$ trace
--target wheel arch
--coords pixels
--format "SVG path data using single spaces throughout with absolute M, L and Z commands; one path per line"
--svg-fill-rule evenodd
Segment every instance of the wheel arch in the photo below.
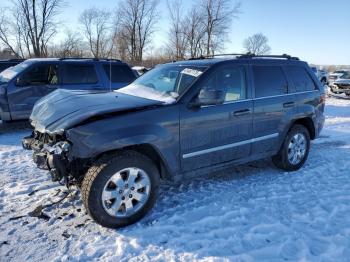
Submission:
M 311 140 L 315 139 L 316 137 L 316 129 L 313 121 L 311 117 L 304 117 L 302 118 L 301 118 L 294 120 L 290 127 L 289 127 L 288 131 L 294 126 L 298 124 L 303 126 L 306 127 L 309 132 Z
M 169 168 L 161 154 L 153 145 L 146 143 L 143 144 L 131 145 L 102 153 L 95 158 L 97 159 L 101 159 L 99 158 L 105 157 L 109 155 L 117 154 L 123 151 L 134 151 L 139 153 L 149 158 L 150 158 L 157 168 L 159 172 L 160 176 L 161 179 L 168 180 L 172 180 L 172 176 Z

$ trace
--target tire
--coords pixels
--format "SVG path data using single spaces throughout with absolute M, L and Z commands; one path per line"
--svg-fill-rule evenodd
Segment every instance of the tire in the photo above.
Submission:
M 288 171 L 295 171 L 301 168 L 304 164 L 308 157 L 309 152 L 310 148 L 310 135 L 308 130 L 305 126 L 296 124 L 292 127 L 287 134 L 280 150 L 276 155 L 272 157 L 272 161 L 276 167 Z M 304 154 L 301 154 L 302 149 L 295 150 L 300 153 L 297 158 L 297 162 L 293 162 L 288 156 L 293 155 L 291 149 L 289 149 L 290 145 L 294 145 L 293 140 L 295 143 L 295 138 L 300 136 L 297 135 L 303 136 L 305 140 L 304 142 L 305 146 L 305 150 Z
M 81 188 L 83 203 L 88 213 L 93 219 L 97 223 L 105 227 L 112 228 L 118 228 L 132 224 L 143 218 L 155 204 L 158 193 L 160 176 L 158 170 L 154 164 L 148 157 L 133 151 L 127 151 L 119 154 L 103 158 L 96 162 L 95 165 L 88 170 L 83 180 Z M 133 209 L 126 209 L 128 205 L 130 208 L 130 202 Z M 134 183 L 131 182 L 135 176 Z M 127 182 L 131 183 L 129 187 Z M 139 188 L 144 185 L 148 185 L 141 188 Z M 137 198 L 141 199 L 139 202 Z

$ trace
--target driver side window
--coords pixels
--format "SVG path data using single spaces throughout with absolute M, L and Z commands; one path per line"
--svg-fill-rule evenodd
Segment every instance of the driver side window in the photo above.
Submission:
M 35 66 L 28 71 L 23 74 L 23 75 L 19 77 L 18 82 L 19 86 L 30 86 L 51 85 L 57 85 L 58 83 L 58 67 L 59 66 L 55 65 L 45 64 L 47 65 L 41 65 Z
M 224 102 L 228 102 L 246 99 L 246 91 L 245 70 L 243 66 L 233 65 L 226 65 L 228 66 L 219 67 L 210 75 L 206 84 L 202 89 L 211 90 L 218 90 L 223 92 Z

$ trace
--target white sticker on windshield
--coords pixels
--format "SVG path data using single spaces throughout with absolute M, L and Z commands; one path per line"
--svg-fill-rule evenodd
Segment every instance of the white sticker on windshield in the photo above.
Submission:
M 200 76 L 202 73 L 203 72 L 194 69 L 186 68 L 180 72 L 183 74 L 185 74 L 190 75 L 196 77 Z

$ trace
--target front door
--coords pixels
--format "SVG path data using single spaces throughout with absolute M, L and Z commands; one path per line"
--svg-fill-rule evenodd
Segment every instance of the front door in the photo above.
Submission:
M 202 106 L 199 108 L 192 108 L 187 105 L 183 105 L 180 110 L 180 132 L 181 162 L 183 171 L 187 171 L 233 160 L 248 157 L 250 152 L 252 133 L 252 122 L 253 104 L 251 99 L 247 99 L 247 87 L 245 67 L 233 64 L 221 66 L 208 75 L 204 86 L 200 88 L 209 90 L 216 89 L 223 91 L 225 97 L 223 103 L 216 105 Z
M 8 90 L 8 96 L 9 106 L 11 114 L 11 118 L 14 120 L 21 119 L 27 119 L 30 115 L 35 103 L 41 98 L 45 96 L 59 87 L 58 70 L 58 65 L 54 63 L 40 64 L 34 65 L 20 75 L 18 77 L 10 86 Z

